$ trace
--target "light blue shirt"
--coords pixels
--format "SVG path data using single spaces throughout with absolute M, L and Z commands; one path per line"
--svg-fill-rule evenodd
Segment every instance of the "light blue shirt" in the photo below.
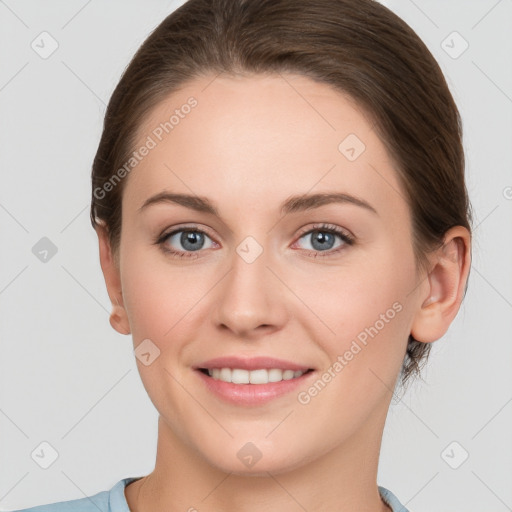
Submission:
M 90 497 L 44 505 L 37 506 L 26 509 L 18 510 L 12 512 L 130 512 L 125 496 L 124 491 L 125 487 L 130 483 L 143 477 L 132 477 L 123 479 L 118 482 L 108 491 L 102 491 Z M 383 499 L 394 512 L 410 512 L 403 506 L 392 492 L 378 485 L 379 492 Z

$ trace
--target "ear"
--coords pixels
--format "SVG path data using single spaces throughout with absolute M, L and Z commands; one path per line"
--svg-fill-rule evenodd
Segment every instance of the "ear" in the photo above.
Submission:
M 455 226 L 445 234 L 443 246 L 433 253 L 431 260 L 433 263 L 425 284 L 422 288 L 421 305 L 414 318 L 411 329 L 411 333 L 415 340 L 427 343 L 435 341 L 442 337 L 447 331 L 458 311 L 464 295 L 471 264 L 471 236 L 468 230 L 462 226 Z
M 99 242 L 99 248 L 100 262 L 110 300 L 112 304 L 112 312 L 110 316 L 110 323 L 113 328 L 121 334 L 130 334 L 131 331 L 126 310 L 125 309 L 123 300 L 119 266 L 118 262 L 112 252 L 107 230 L 104 226 L 101 225 L 96 228 Z

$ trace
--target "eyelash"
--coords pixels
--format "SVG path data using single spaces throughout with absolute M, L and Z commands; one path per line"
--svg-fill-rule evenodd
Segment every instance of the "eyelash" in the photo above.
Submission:
M 337 254 L 348 246 L 352 246 L 355 242 L 354 238 L 346 232 L 335 226 L 330 224 L 319 224 L 313 226 L 299 235 L 297 240 L 299 240 L 308 234 L 315 232 L 329 233 L 339 236 L 344 243 L 341 247 L 327 251 L 314 251 L 306 250 L 306 252 L 314 257 L 329 257 Z M 182 226 L 177 229 L 162 234 L 156 239 L 155 244 L 160 246 L 163 251 L 173 257 L 178 258 L 189 258 L 198 259 L 193 253 L 202 251 L 176 251 L 167 247 L 166 242 L 171 236 L 181 232 L 185 232 L 200 233 L 212 238 L 207 232 L 195 226 Z

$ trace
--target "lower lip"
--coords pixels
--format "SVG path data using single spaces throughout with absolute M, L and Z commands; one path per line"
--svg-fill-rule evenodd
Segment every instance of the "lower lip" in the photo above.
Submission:
M 199 370 L 195 370 L 203 381 L 209 390 L 222 399 L 232 404 L 253 406 L 267 403 L 272 400 L 296 390 L 299 386 L 304 385 L 305 381 L 311 377 L 315 372 L 311 371 L 297 378 L 265 384 L 234 384 L 215 379 L 207 375 Z

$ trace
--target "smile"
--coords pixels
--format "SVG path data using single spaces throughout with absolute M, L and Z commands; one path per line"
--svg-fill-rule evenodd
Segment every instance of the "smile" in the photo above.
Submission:
M 309 382 L 316 377 L 317 372 L 312 369 L 296 370 L 273 368 L 268 369 L 258 368 L 251 370 L 224 367 L 207 369 L 198 367 L 194 373 L 199 377 L 208 392 L 219 399 L 232 405 L 249 407 L 262 406 L 278 398 L 286 399 L 286 396 L 294 396 L 298 389 L 306 388 Z

